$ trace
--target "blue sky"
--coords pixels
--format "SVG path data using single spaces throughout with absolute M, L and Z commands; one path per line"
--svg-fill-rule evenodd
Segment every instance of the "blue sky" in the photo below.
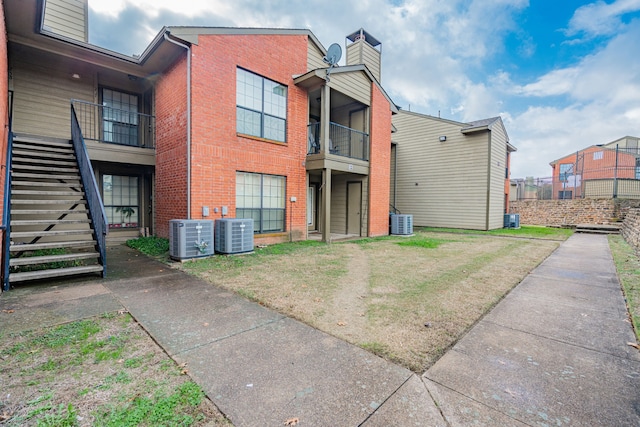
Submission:
M 577 1 L 568 0 L 361 0 L 354 2 L 327 0 L 234 0 L 89 0 L 90 11 L 89 24 L 91 43 L 127 54 L 140 54 L 163 25 L 232 26 L 288 28 L 309 28 L 326 47 L 335 42 L 344 46 L 345 36 L 362 27 L 382 42 L 382 85 L 397 105 L 408 110 L 464 122 L 501 115 L 512 143 L 519 149 L 512 157 L 512 178 L 551 175 L 549 162 L 591 145 L 606 143 L 627 135 L 640 136 L 640 0 Z

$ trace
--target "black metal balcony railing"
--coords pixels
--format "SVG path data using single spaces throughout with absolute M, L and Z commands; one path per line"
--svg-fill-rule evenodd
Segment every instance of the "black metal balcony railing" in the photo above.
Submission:
M 339 124 L 331 122 L 330 125 L 328 147 L 324 147 L 326 153 L 368 161 L 369 159 L 369 135 L 363 132 L 349 128 Z M 316 154 L 320 152 L 321 145 L 320 136 L 320 123 L 313 123 L 308 125 L 308 154 Z
M 80 127 L 85 140 L 91 140 L 123 145 L 150 148 L 155 148 L 155 116 L 124 110 L 80 100 L 71 99 Z

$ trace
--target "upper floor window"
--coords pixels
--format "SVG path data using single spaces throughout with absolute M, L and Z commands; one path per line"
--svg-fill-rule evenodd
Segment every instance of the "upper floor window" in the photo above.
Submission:
M 282 142 L 286 142 L 287 96 L 287 87 L 278 83 L 242 69 L 238 68 L 237 73 L 236 91 L 237 115 L 236 120 L 238 133 L 245 134 Z
M 593 153 L 593 160 L 599 160 L 603 159 L 603 151 L 598 151 Z
M 105 141 L 128 145 L 138 145 L 138 96 L 108 89 L 102 89 L 103 115 L 103 140 Z
M 572 175 L 573 177 L 573 164 L 560 164 L 559 176 L 559 180 L 562 182 L 566 182 Z

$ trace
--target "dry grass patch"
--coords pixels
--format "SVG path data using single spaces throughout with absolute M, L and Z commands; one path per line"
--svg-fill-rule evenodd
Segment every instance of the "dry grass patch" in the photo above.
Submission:
M 205 396 L 200 387 L 183 374 L 185 370 L 168 357 L 127 313 L 109 313 L 100 317 L 73 322 L 57 326 L 0 336 L 1 368 L 0 425 L 13 426 L 139 426 L 165 425 L 196 426 L 216 426 L 231 425 Z
M 326 245 L 314 242 L 275 245 L 251 255 L 207 259 L 181 264 L 181 268 L 329 333 L 403 365 L 417 372 L 423 372 L 472 325 L 560 244 L 556 241 L 474 235 L 419 232 L 413 237 L 389 237 Z

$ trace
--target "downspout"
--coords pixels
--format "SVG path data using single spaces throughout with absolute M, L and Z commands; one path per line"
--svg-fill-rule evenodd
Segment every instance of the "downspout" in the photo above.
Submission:
M 167 33 L 164 33 L 164 39 L 171 43 L 184 48 L 187 52 L 187 219 L 191 219 L 191 51 L 190 46 L 176 41 L 168 37 Z
M 490 129 L 488 132 L 488 154 L 487 177 L 486 205 L 485 230 L 488 231 L 490 226 L 490 206 L 491 196 L 492 174 L 492 135 Z

